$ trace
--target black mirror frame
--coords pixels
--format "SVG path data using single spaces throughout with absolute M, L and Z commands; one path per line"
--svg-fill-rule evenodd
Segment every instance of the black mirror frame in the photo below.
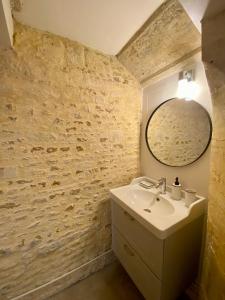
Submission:
M 150 146 L 148 142 L 147 133 L 149 124 L 155 112 L 163 105 L 168 102 L 178 98 L 171 98 L 163 102 L 158 106 L 157 106 L 151 114 L 147 122 L 145 130 L 145 140 L 147 147 L 149 151 L 156 160 L 162 164 L 163 164 L 170 167 L 184 167 L 192 164 L 198 160 L 204 155 L 208 148 L 211 142 L 212 138 L 212 132 L 213 130 L 212 121 L 208 111 L 200 104 L 196 101 L 195 102 L 199 104 L 205 111 L 209 121 L 210 127 L 209 139 L 207 144 L 204 150 L 198 158 L 191 162 L 181 166 L 176 166 L 167 164 L 161 161 L 155 156 L 151 150 Z M 193 101 L 195 100 L 190 100 Z

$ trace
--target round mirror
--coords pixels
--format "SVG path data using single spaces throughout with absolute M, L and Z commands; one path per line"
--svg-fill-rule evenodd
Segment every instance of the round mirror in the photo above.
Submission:
M 208 113 L 201 105 L 194 101 L 187 101 L 175 98 L 166 101 L 156 108 L 148 120 L 146 128 L 146 142 L 149 150 L 156 159 L 162 163 L 169 166 L 184 166 L 192 163 L 201 157 L 206 150 L 210 143 L 212 132 L 212 125 L 210 117 Z

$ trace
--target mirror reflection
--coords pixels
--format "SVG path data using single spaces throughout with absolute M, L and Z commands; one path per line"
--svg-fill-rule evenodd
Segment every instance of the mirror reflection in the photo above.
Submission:
M 146 142 L 149 150 L 156 159 L 162 163 L 169 166 L 184 166 L 194 162 L 201 157 L 206 150 L 211 140 L 212 126 L 210 117 L 207 111 L 198 103 L 194 101 L 187 101 L 175 98 L 162 103 L 152 114 L 147 122 L 146 131 Z

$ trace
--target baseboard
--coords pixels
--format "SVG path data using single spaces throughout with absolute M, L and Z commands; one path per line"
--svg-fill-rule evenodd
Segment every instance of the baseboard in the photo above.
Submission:
M 39 287 L 25 293 L 16 297 L 10 299 L 12 300 L 43 300 L 55 294 L 72 285 L 94 273 L 98 271 L 115 260 L 112 250 L 109 250 L 101 255 L 77 268 L 72 270 L 53 280 Z

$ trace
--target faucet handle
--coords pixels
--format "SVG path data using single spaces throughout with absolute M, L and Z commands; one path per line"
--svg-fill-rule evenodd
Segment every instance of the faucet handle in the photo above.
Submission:
M 161 193 L 164 194 L 166 193 L 166 179 L 167 178 L 163 177 L 158 181 L 158 185 L 157 183 L 156 188 L 160 187 L 161 189 Z

